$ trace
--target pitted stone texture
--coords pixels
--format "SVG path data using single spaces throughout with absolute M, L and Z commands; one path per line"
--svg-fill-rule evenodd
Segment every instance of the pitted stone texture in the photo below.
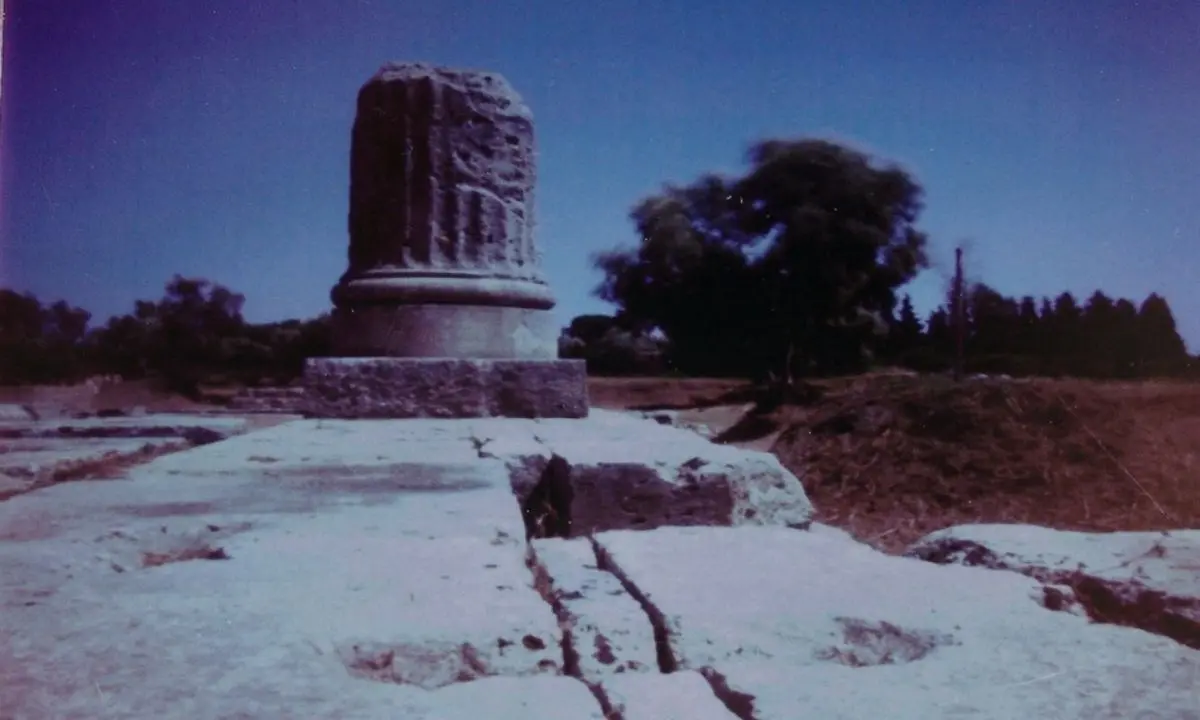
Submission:
M 591 543 L 585 539 L 541 539 L 532 541 L 532 550 L 536 565 L 550 583 L 550 599 L 561 608 L 560 623 L 566 621 L 578 664 L 579 676 L 586 681 L 597 682 L 613 674 L 658 672 L 653 627 L 639 603 L 627 593 L 616 576 L 599 568 Z
M 386 65 L 360 89 L 352 137 L 349 229 L 350 239 L 349 267 L 333 297 L 338 306 L 375 301 L 476 303 L 549 309 L 554 303 L 541 271 L 539 254 L 534 241 L 533 197 L 536 172 L 532 113 L 504 78 L 494 73 L 436 67 L 420 63 L 395 63 Z
M 415 418 L 580 418 L 588 415 L 585 363 L 577 360 L 515 360 L 416 358 L 314 358 L 307 361 L 305 376 L 306 397 L 302 411 L 310 417 L 354 419 Z
M 464 421 L 309 421 L 287 423 L 165 457 L 114 481 L 64 484 L 0 502 L 0 716 L 18 718 L 230 718 L 239 717 L 454 718 L 493 717 L 601 719 L 600 707 L 583 683 L 559 676 L 563 659 L 555 615 L 531 584 L 520 513 L 501 462 L 479 460 Z M 185 560 L 178 553 L 202 542 L 225 554 Z M 180 561 L 146 565 L 146 553 L 169 554 Z
M 647 530 L 662 526 L 715 525 L 772 525 L 804 528 L 811 522 L 814 510 L 800 481 L 771 454 L 714 444 L 694 433 L 619 412 L 592 410 L 586 422 L 546 419 L 535 422 L 479 422 L 476 432 L 483 456 L 502 459 L 508 465 L 515 492 L 523 503 L 535 486 L 551 454 L 559 454 L 571 465 L 573 537 L 604 530 L 628 529 Z
M 334 311 L 338 321 L 333 325 L 334 343 L 343 357 L 397 356 L 402 357 L 554 360 L 558 358 L 558 325 L 550 311 L 513 307 L 437 304 L 409 305 L 389 305 L 381 304 Z
M 797 717 L 797 707 L 813 718 L 1073 718 L 1196 718 L 1200 653 L 1170 640 L 1133 629 L 1094 624 L 1073 614 L 1050 611 L 1041 605 L 1042 585 L 1019 574 L 926 563 L 888 556 L 836 532 L 756 528 L 687 528 L 602 533 L 594 537 L 605 565 L 639 591 L 658 630 L 667 637 L 670 655 L 679 670 L 697 670 L 709 676 L 718 695 L 758 720 L 783 720 Z

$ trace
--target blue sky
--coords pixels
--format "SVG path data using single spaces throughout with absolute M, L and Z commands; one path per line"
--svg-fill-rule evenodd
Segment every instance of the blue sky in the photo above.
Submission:
M 252 322 L 311 316 L 329 308 L 328 291 L 345 267 L 349 140 L 357 90 L 387 60 L 414 60 L 499 71 L 519 90 L 536 115 L 539 151 L 538 236 L 563 323 L 578 313 L 607 310 L 590 292 L 600 278 L 587 261 L 592 252 L 637 240 L 627 214 L 636 201 L 669 182 L 688 182 L 707 171 L 740 172 L 745 147 L 756 138 L 814 136 L 842 140 L 909 169 L 927 191 L 921 226 L 930 233 L 935 266 L 909 288 L 922 312 L 937 304 L 951 270 L 954 243 L 967 240 L 968 274 L 1011 295 L 1106 292 L 1139 300 L 1153 290 L 1168 297 L 1191 351 L 1200 350 L 1200 4 L 1193 0 L 882 0 L 606 1 L 550 0 L 6 0 L 1 140 L 0 284 L 87 307 L 98 319 L 132 310 L 134 299 L 157 299 L 172 273 L 210 278 L 246 295 L 245 314 Z

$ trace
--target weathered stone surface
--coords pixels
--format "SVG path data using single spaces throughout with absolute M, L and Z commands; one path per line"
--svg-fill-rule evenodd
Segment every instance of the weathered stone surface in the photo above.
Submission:
M 648 532 L 602 532 L 591 539 L 521 541 L 524 528 L 509 471 L 528 472 L 551 447 L 569 448 L 569 428 L 592 435 L 587 452 L 630 462 L 640 442 L 655 445 L 670 464 L 704 443 L 692 433 L 635 420 L 609 422 L 603 414 L 586 420 L 298 420 L 160 458 L 118 480 L 53 486 L 0 503 L 0 713 L 10 717 L 342 717 L 462 720 L 478 717 L 599 720 L 612 708 L 627 720 L 655 718 L 790 720 L 798 713 L 828 718 L 1163 718 L 1195 720 L 1200 653 L 1166 638 L 1051 610 L 1047 587 L 1018 573 L 949 566 L 884 555 L 829 527 L 664 527 Z
M 559 673 L 563 661 L 556 618 L 534 588 L 525 560 L 522 522 L 502 463 L 480 461 L 471 442 L 449 427 L 404 430 L 401 423 L 308 422 L 280 426 L 166 457 L 132 472 L 128 479 L 47 488 L 0 504 L 0 638 L 0 676 L 5 712 L 18 717 L 472 717 L 465 702 L 498 703 L 515 717 L 600 718 L 599 706 L 583 684 L 561 678 L 539 685 L 534 677 Z M 497 675 L 528 679 L 531 684 L 504 683 L 444 688 Z
M 669 666 L 703 671 L 726 698 L 728 707 L 740 704 L 756 720 L 795 718 L 798 707 L 815 717 L 876 719 L 882 717 L 1077 718 L 1196 717 L 1195 683 L 1200 674 L 1200 653 L 1170 640 L 1133 629 L 1093 624 L 1075 615 L 1045 609 L 1043 586 L 1019 574 L 931 564 L 887 556 L 837 533 L 766 528 L 688 528 L 662 528 L 650 533 L 619 531 L 595 536 L 604 562 L 643 598 L 653 624 L 667 638 Z
M 664 675 L 654 674 L 626 674 L 607 677 L 602 684 L 603 693 L 623 720 L 738 720 L 738 716 L 729 710 L 714 694 L 710 686 L 700 673 L 684 671 Z
M 345 418 L 469 418 L 480 417 L 533 418 L 541 417 L 578 418 L 587 416 L 586 371 L 583 361 L 574 360 L 513 360 L 398 358 L 313 358 L 307 362 L 305 377 L 307 394 L 301 411 L 312 417 Z
M 432 300 L 463 301 L 458 298 L 437 297 L 439 279 L 456 280 L 451 271 L 459 271 L 459 280 L 474 275 L 529 283 L 527 305 L 503 294 L 520 286 L 496 286 L 498 304 L 549 308 L 534 240 L 533 195 L 536 176 L 532 115 L 516 91 L 498 74 L 409 63 L 392 63 L 384 66 L 359 92 L 351 149 L 350 252 L 349 278 L 382 268 L 395 278 L 425 279 Z M 352 282 L 341 292 L 353 296 Z
M 35 438 L 30 439 L 6 440 L 0 443 L 0 501 L 19 494 L 59 481 L 77 476 L 115 464 L 188 447 L 188 441 L 175 438 L 153 438 L 141 440 Z
M 203 433 L 220 439 L 245 431 L 248 427 L 245 418 L 167 414 L 154 414 L 139 417 L 56 419 L 19 422 L 15 421 L 0 421 L 0 439 L 37 438 L 149 438 L 182 437 Z
M 548 419 L 530 423 L 487 421 L 476 424 L 482 454 L 502 460 L 509 466 L 517 496 L 523 500 L 536 484 L 551 453 L 563 456 L 570 465 L 574 496 L 571 511 L 575 535 L 611 529 L 647 529 L 667 525 L 784 525 L 800 528 L 810 523 L 814 510 L 799 480 L 771 454 L 712 444 L 697 434 L 619 412 L 592 410 L 586 422 Z
M 534 230 L 535 147 L 532 114 L 506 80 L 497 74 L 411 63 L 387 64 L 360 89 L 352 136 L 349 229 L 349 266 L 333 290 L 332 340 L 335 357 L 312 360 L 306 369 L 304 413 L 317 417 L 398 418 L 449 417 L 584 417 L 587 412 L 586 375 L 581 361 L 559 361 L 553 295 L 543 275 Z M 422 359 L 427 362 L 378 362 L 378 358 Z M 347 362 L 351 358 L 377 360 L 366 364 Z
M 557 358 L 557 331 L 548 312 L 555 302 L 542 272 L 534 231 L 534 190 L 536 172 L 532 114 L 504 78 L 496 74 L 410 63 L 387 64 L 360 90 L 352 138 L 349 228 L 350 238 L 349 267 L 334 290 L 333 341 L 338 356 L 546 359 Z
M 3 403 L 0 406 L 0 421 L 16 421 L 23 422 L 37 419 L 35 415 L 30 408 L 19 404 Z
M 543 594 L 553 604 L 560 623 L 569 637 L 570 647 L 579 676 L 588 682 L 598 682 L 611 675 L 625 673 L 659 673 L 653 628 L 640 604 L 627 593 L 616 576 L 600 568 L 591 544 L 587 539 L 543 539 L 533 541 L 531 551 L 535 570 L 545 584 Z
M 1165 532 L 1082 533 L 1026 525 L 983 524 L 951 527 L 924 537 L 908 549 L 905 555 L 940 564 L 951 563 L 1018 572 L 1049 584 L 1069 587 L 1093 620 L 1133 626 L 1170 637 L 1200 650 L 1200 530 L 1180 530 Z

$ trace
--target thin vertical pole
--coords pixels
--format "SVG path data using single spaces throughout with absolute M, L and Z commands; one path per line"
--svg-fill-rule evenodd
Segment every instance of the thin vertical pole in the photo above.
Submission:
M 964 360 L 965 312 L 965 306 L 962 258 L 963 252 L 961 246 L 955 248 L 954 302 L 955 300 L 954 315 L 955 337 L 956 344 L 954 368 L 954 381 L 962 380 Z

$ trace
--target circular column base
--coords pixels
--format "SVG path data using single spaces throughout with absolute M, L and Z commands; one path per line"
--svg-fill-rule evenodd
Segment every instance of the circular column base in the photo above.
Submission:
M 333 349 L 335 355 L 345 357 L 378 357 L 520 359 L 542 360 L 557 359 L 559 329 L 552 313 L 546 310 L 485 305 L 420 304 L 406 305 L 345 305 L 335 309 L 332 317 Z

